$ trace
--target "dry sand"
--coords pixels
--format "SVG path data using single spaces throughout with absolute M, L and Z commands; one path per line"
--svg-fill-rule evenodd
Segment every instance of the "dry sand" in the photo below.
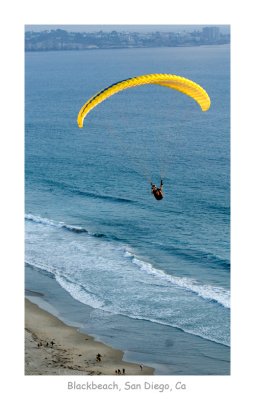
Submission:
M 26 299 L 25 308 L 25 375 L 116 375 L 115 371 L 119 369 L 122 375 L 125 368 L 125 375 L 152 375 L 154 370 L 145 366 L 141 369 L 140 365 L 129 363 L 122 361 L 123 352 L 112 348 L 94 340 L 94 338 L 85 334 L 79 332 L 77 328 L 68 326 L 49 313 L 41 309 L 36 305 Z M 102 356 L 101 361 L 97 361 L 96 357 L 98 353 Z

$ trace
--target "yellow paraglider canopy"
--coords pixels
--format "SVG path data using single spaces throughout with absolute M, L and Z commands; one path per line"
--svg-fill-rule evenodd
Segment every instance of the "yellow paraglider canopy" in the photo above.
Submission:
M 185 94 L 193 98 L 200 106 L 203 111 L 207 111 L 210 107 L 210 98 L 205 90 L 201 86 L 194 82 L 186 78 L 180 76 L 169 74 L 149 74 L 131 78 L 115 83 L 108 87 L 104 89 L 92 97 L 86 102 L 80 110 L 77 119 L 78 126 L 82 129 L 84 119 L 89 112 L 95 107 L 102 102 L 111 96 L 123 90 L 133 87 L 141 85 L 151 84 L 155 84 L 167 87 L 176 90 Z

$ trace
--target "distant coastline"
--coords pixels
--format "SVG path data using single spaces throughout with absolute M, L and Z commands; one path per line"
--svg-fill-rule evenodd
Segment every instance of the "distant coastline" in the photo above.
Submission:
M 219 27 L 206 27 L 201 30 L 195 30 L 192 32 L 181 31 L 183 32 L 160 32 L 140 33 L 136 32 L 118 31 L 106 32 L 102 31 L 96 32 L 69 32 L 62 29 L 58 29 L 46 30 L 38 32 L 30 31 L 25 32 L 25 51 L 29 52 L 42 51 L 84 50 L 109 49 L 144 48 L 173 47 L 189 47 L 207 45 L 218 45 L 230 43 L 230 34 L 222 34 Z

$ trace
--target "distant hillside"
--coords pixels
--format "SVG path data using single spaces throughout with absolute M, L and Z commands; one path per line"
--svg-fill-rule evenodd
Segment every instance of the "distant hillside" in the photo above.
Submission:
M 29 31 L 25 33 L 25 51 L 39 51 L 62 50 L 74 50 L 97 49 L 126 48 L 174 47 L 181 46 L 195 46 L 217 44 L 225 44 L 230 42 L 230 35 L 220 33 L 219 27 L 206 27 L 202 31 L 186 32 L 154 32 L 148 33 L 126 32 L 119 32 L 115 31 L 109 32 L 105 32 L 101 31 L 93 33 L 86 33 L 70 32 L 60 29 L 37 32 Z

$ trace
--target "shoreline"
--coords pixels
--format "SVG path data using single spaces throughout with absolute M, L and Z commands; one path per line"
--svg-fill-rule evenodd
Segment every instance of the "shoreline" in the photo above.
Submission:
M 129 364 L 136 365 L 136 369 L 130 371 L 126 369 L 126 375 L 141 375 L 139 364 L 143 364 L 151 368 L 149 375 L 213 375 L 228 375 L 230 370 L 229 355 L 230 350 L 224 346 L 184 332 L 177 328 L 156 324 L 149 321 L 132 319 L 121 315 L 111 314 L 77 301 L 59 285 L 53 275 L 26 264 L 25 273 L 25 297 L 33 304 L 58 319 L 68 327 L 73 327 L 77 331 L 113 349 L 119 349 L 121 353 L 120 359 Z M 76 359 L 81 372 L 73 372 L 73 374 L 88 374 L 88 368 L 83 369 L 86 357 L 80 357 Z M 114 363 L 112 369 L 105 372 L 100 369 L 97 373 L 115 375 L 115 368 L 122 370 Z M 62 367 L 60 374 L 68 375 L 70 369 Z M 99 350 L 88 359 L 94 362 L 96 353 L 103 354 Z M 50 373 L 47 368 L 46 374 L 56 374 L 56 370 Z M 40 347 L 42 353 L 49 348 Z M 40 357 L 38 352 L 31 357 Z M 52 362 L 56 365 L 56 356 Z M 34 349 L 38 343 L 34 342 Z M 47 352 L 43 357 L 48 357 Z M 44 325 L 48 328 L 48 322 Z M 84 364 L 80 364 L 82 358 Z
M 123 369 L 125 375 L 153 375 L 154 369 L 150 367 L 140 365 L 123 361 L 124 352 L 120 350 L 115 349 L 96 340 L 91 336 L 80 332 L 77 328 L 67 325 L 51 314 L 30 301 L 26 297 L 25 302 L 25 375 L 118 375 L 118 369 L 123 376 Z M 97 353 L 101 355 L 101 361 L 96 360 Z

